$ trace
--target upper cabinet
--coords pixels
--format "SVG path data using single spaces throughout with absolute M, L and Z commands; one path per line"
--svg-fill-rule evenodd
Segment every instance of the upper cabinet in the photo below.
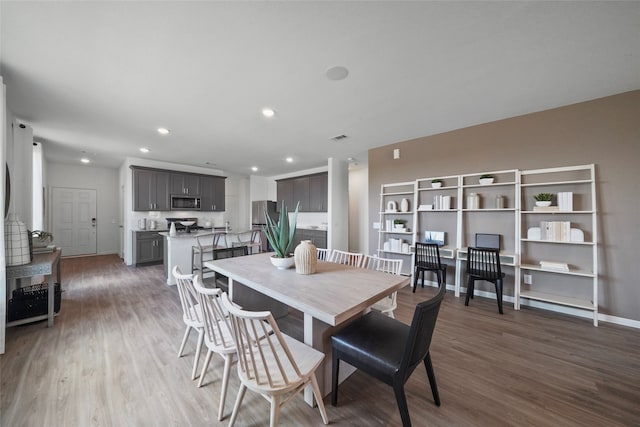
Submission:
M 179 195 L 199 196 L 201 200 L 201 211 L 225 211 L 225 177 L 220 176 L 204 175 L 159 169 L 131 166 L 133 178 L 133 211 L 171 211 L 170 195 Z
M 196 196 L 200 195 L 200 175 L 187 173 L 173 172 L 171 174 L 171 195 L 185 195 Z
M 283 200 L 286 204 L 288 210 L 294 210 L 297 203 L 299 202 L 299 212 L 327 212 L 328 188 L 328 173 L 317 174 L 286 179 L 277 181 L 277 189 L 278 209 L 280 209 Z
M 133 168 L 133 211 L 169 210 L 169 187 L 170 175 L 168 171 L 164 171 L 152 169 Z
M 225 177 L 209 176 L 199 176 L 199 184 L 201 199 L 201 211 L 225 211 Z

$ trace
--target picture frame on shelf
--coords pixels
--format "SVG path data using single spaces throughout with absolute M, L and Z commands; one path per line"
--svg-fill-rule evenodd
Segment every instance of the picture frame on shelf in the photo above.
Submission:
M 427 243 L 434 243 L 438 245 L 439 246 L 444 246 L 445 242 L 445 232 L 443 231 L 425 231 L 424 236 L 424 242 Z

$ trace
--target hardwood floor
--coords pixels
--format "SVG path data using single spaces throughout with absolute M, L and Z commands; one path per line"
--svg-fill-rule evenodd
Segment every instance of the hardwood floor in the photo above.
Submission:
M 1 387 L 0 426 L 198 426 L 227 424 L 239 384 L 234 372 L 230 381 L 224 421 L 216 421 L 222 363 L 220 357 L 214 357 L 202 389 L 190 377 L 196 336 L 191 335 L 186 356 L 176 357 L 184 328 L 176 289 L 163 284 L 161 266 L 128 268 L 115 255 L 62 260 L 63 290 L 62 308 L 53 328 L 45 328 L 45 322 L 7 329 L 5 354 L 0 357 Z M 406 385 L 409 410 L 414 426 L 640 426 L 640 331 L 604 323 L 594 329 L 590 321 L 534 309 L 515 311 L 506 305 L 504 315 L 498 315 L 495 301 L 475 298 L 470 307 L 464 307 L 464 299 L 447 292 L 430 349 L 443 406 L 434 406 L 425 371 L 419 366 Z M 341 385 L 338 406 L 334 407 L 325 399 L 331 426 L 401 426 L 392 390 L 358 371 Z M 319 411 L 306 405 L 300 395 L 284 406 L 280 419 L 281 426 L 322 425 Z M 269 407 L 266 401 L 254 393 L 247 393 L 236 425 L 260 426 L 268 424 Z M 420 289 L 414 294 L 409 287 L 399 292 L 397 319 L 409 323 L 415 304 L 433 293 L 434 289 Z

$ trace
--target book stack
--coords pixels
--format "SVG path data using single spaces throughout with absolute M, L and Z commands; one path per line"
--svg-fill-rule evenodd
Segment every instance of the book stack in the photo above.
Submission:
M 558 262 L 550 261 L 540 261 L 540 265 L 542 269 L 561 271 L 569 271 L 569 267 L 567 263 Z
M 436 195 L 434 198 L 433 205 L 433 209 L 438 210 L 446 210 L 451 209 L 451 196 Z
M 571 230 L 569 221 L 540 221 L 540 240 L 561 241 L 567 242 L 571 240 Z
M 559 211 L 568 212 L 573 210 L 573 192 L 557 192 L 557 202 Z

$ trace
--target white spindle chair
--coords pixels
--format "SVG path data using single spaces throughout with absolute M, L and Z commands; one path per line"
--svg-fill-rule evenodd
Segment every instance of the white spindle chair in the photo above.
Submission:
M 365 256 L 362 263 L 362 268 L 374 270 L 392 274 L 400 275 L 401 273 L 403 261 L 402 259 L 389 259 L 369 256 Z M 393 292 L 392 294 L 375 303 L 372 308 L 381 312 L 394 319 L 394 311 L 397 307 L 397 292 Z
M 218 420 L 222 420 L 228 386 L 229 376 L 236 349 L 232 334 L 232 328 L 230 320 L 222 306 L 220 301 L 221 289 L 204 288 L 199 276 L 195 276 L 194 281 L 194 286 L 197 292 L 204 319 L 204 343 L 208 350 L 197 387 L 201 387 L 213 354 L 218 353 L 224 360 L 223 377 L 221 387 L 221 391 L 218 414 Z
M 182 356 L 187 341 L 190 333 L 191 329 L 195 330 L 198 334 L 196 350 L 191 379 L 194 380 L 196 377 L 200 354 L 204 340 L 204 324 L 202 312 L 198 299 L 197 293 L 193 284 L 194 274 L 182 274 L 178 266 L 174 266 L 172 273 L 176 280 L 178 292 L 183 312 L 183 318 L 186 328 L 181 345 L 179 350 L 178 357 Z
M 280 408 L 306 386 L 311 384 L 324 424 L 328 424 L 328 419 L 315 374 L 316 369 L 320 366 L 324 358 L 324 354 L 282 333 L 279 329 L 275 320 L 269 311 L 253 312 L 243 310 L 231 303 L 227 294 L 222 294 L 221 299 L 231 319 L 238 357 L 238 373 L 241 383 L 230 421 L 229 427 L 233 426 L 247 388 L 261 395 L 270 402 L 270 426 L 275 427 L 278 423 Z
M 353 253 L 335 249 L 331 251 L 330 262 L 348 265 L 356 267 L 360 267 L 362 262 L 363 254 L 361 253 Z
M 331 256 L 331 250 L 329 249 L 321 248 L 317 248 L 317 259 L 323 261 L 329 261 L 329 260 Z

